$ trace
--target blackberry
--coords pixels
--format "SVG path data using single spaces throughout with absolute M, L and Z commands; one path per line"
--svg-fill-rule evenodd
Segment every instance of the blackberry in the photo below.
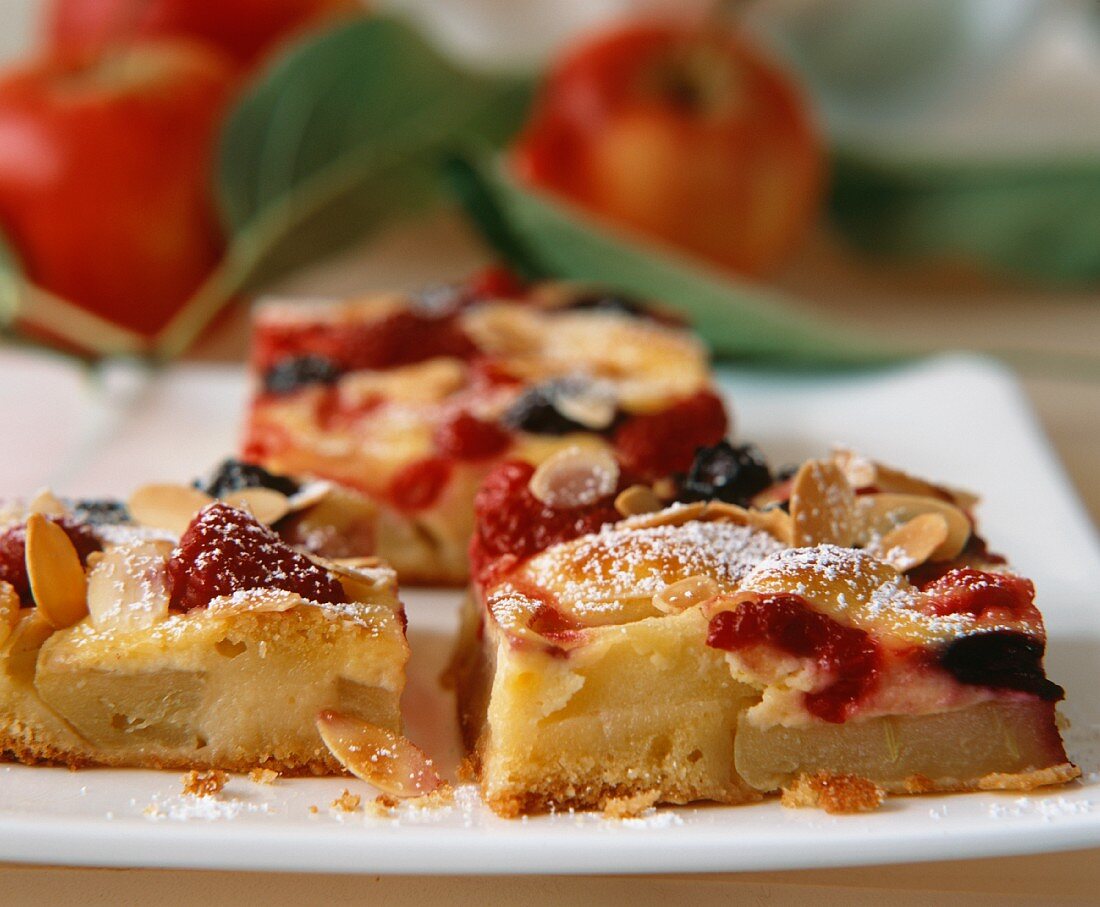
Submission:
M 128 524 L 132 522 L 128 509 L 123 501 L 112 499 L 82 499 L 67 502 L 67 506 L 76 520 L 82 523 L 95 526 L 104 525 L 117 525 Z
M 680 484 L 678 499 L 685 502 L 709 500 L 717 500 L 746 507 L 755 495 L 767 488 L 773 483 L 772 474 L 762 454 L 754 445 L 748 444 L 736 447 L 723 440 L 714 445 L 698 448 L 690 469 Z
M 1042 663 L 1045 648 L 1043 642 L 1031 636 L 1010 629 L 970 634 L 950 643 L 940 657 L 941 665 L 958 680 L 963 683 L 1031 693 L 1047 701 L 1060 701 L 1064 696 L 1064 689 L 1046 678 Z
M 193 483 L 194 487 L 216 498 L 244 488 L 262 487 L 274 490 L 288 496 L 295 494 L 300 488 L 299 484 L 288 477 L 272 474 L 260 466 L 230 458 L 222 462 L 205 481 L 197 480 Z
M 342 370 L 335 362 L 323 356 L 315 355 L 302 355 L 279 360 L 264 373 L 263 384 L 265 391 L 274 394 L 287 394 L 310 384 L 320 384 L 331 385 L 341 377 Z
M 506 427 L 534 434 L 549 435 L 561 435 L 573 432 L 609 432 L 617 423 L 619 414 L 612 411 L 610 422 L 605 426 L 587 425 L 566 415 L 562 401 L 568 398 L 582 398 L 591 393 L 591 386 L 582 379 L 567 378 L 546 382 L 531 388 L 522 394 L 502 416 L 502 422 Z

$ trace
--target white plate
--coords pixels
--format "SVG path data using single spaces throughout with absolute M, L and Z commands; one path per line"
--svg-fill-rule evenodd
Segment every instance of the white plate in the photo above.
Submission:
M 836 441 L 983 493 L 986 534 L 1036 581 L 1050 634 L 1048 668 L 1067 688 L 1071 754 L 1088 774 L 1084 783 L 1033 795 L 979 794 L 889 800 L 879 813 L 849 818 L 785 809 L 774 802 L 751 806 L 666 809 L 638 820 L 619 822 L 593 815 L 563 814 L 520 821 L 499 820 L 482 807 L 471 787 L 460 787 L 456 807 L 430 812 L 405 810 L 394 820 L 331 813 L 327 806 L 345 787 L 371 798 L 368 785 L 343 779 L 281 780 L 267 788 L 237 776 L 215 802 L 180 797 L 180 774 L 113 770 L 72 771 L 11 766 L 0 768 L 0 860 L 105 865 L 403 873 L 575 873 L 720 871 L 850 865 L 1038 852 L 1100 845 L 1100 699 L 1096 694 L 1096 666 L 1100 661 L 1100 617 L 1094 603 L 1100 583 L 1100 551 L 1093 531 L 1009 375 L 987 361 L 954 356 L 891 372 L 822 379 L 727 371 L 740 434 L 758 441 L 779 462 L 822 451 Z M 71 379 L 56 369 L 36 372 L 37 395 L 0 401 L 0 423 L 20 426 L 26 442 L 0 450 L 0 475 L 21 475 L 20 493 L 52 477 L 63 493 L 121 492 L 143 480 L 188 478 L 232 447 L 244 388 L 238 371 L 189 368 L 167 373 L 147 383 L 122 369 L 113 375 L 106 394 L 74 431 L 41 418 L 43 400 Z M 457 756 L 450 698 L 435 683 L 448 651 L 458 594 L 408 591 L 412 658 L 406 704 L 410 734 L 450 770 Z M 5 371 L 30 367 L 24 356 L 3 355 Z M 32 464 L 20 450 L 37 451 Z

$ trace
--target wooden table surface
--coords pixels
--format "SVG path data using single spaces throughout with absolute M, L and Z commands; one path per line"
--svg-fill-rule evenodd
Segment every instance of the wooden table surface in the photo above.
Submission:
M 155 903 L 159 905 L 231 902 L 241 904 L 353 903 L 494 905 L 607 904 L 640 900 L 698 907 L 726 903 L 858 905 L 978 904 L 1100 903 L 1100 851 L 1096 850 L 1038 856 L 863 868 L 731 875 L 591 878 L 420 878 L 242 874 L 238 873 L 0 867 L 0 879 L 7 903 Z M 900 272 L 896 267 L 856 262 L 824 234 L 779 278 L 778 285 L 834 316 L 948 349 L 966 348 L 1007 353 L 1020 372 L 1023 387 L 1095 523 L 1100 523 L 1100 372 L 1084 373 L 1076 358 L 1081 354 L 1100 356 L 1100 293 L 999 285 L 960 270 Z M 443 213 L 429 221 L 402 227 L 284 282 L 275 290 L 281 295 L 330 295 L 455 279 L 488 259 L 486 250 L 455 216 Z M 231 360 L 243 356 L 247 319 L 242 311 L 231 313 L 194 353 L 201 360 Z

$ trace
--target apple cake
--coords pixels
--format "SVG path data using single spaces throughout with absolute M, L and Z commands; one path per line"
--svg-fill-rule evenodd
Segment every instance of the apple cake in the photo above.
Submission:
M 736 805 L 782 791 L 786 803 L 841 811 L 873 808 L 885 794 L 1027 788 L 1067 781 L 1079 773 L 1066 758 L 1054 713 L 1063 691 L 1043 673 L 1045 633 L 1031 583 L 990 552 L 974 530 L 974 498 L 842 451 L 775 477 L 756 450 L 722 443 L 701 449 L 687 472 L 651 486 L 628 479 L 609 453 L 580 447 L 560 452 L 536 467 L 515 461 L 498 465 L 478 493 L 471 555 L 474 574 L 451 670 L 465 747 L 487 803 L 503 817 L 564 808 L 618 809 L 705 800 Z
M 249 513 L 220 500 L 203 503 L 176 533 L 128 523 L 127 507 L 116 502 L 63 502 L 42 494 L 27 508 L 7 511 L 0 525 L 0 750 L 6 758 L 31 763 L 245 771 L 259 767 L 297 775 L 342 772 L 345 761 L 322 739 L 334 718 L 382 740 L 399 739 L 402 723 L 399 705 L 409 653 L 394 571 L 374 560 L 328 562 L 293 549 Z M 170 513 L 175 489 L 170 489 L 161 509 Z M 145 506 L 154 506 L 156 495 L 146 494 Z
M 713 392 L 705 348 L 674 316 L 614 294 L 555 284 L 524 287 L 495 270 L 463 285 L 408 295 L 392 294 L 337 303 L 268 303 L 255 315 L 252 365 L 256 383 L 243 443 L 243 458 L 278 473 L 332 480 L 358 496 L 357 538 L 392 565 L 405 582 L 460 584 L 468 577 L 467 547 L 473 528 L 473 496 L 493 464 L 509 458 L 538 464 L 560 449 L 578 445 L 611 452 L 641 480 L 688 468 L 695 448 L 718 441 L 727 433 L 727 416 L 721 399 Z

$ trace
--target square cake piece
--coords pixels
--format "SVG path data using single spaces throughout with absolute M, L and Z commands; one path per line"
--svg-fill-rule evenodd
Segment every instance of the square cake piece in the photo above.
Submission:
M 0 534 L 0 749 L 7 758 L 33 763 L 245 771 L 261 767 L 291 774 L 324 774 L 344 771 L 319 732 L 319 715 L 334 714 L 393 739 L 402 732 L 400 701 L 408 656 L 404 615 L 393 570 L 377 562 L 340 563 L 311 558 L 289 546 L 248 513 L 220 501 L 204 504 L 179 535 L 114 522 L 126 513 L 118 504 L 63 505 L 50 496 L 40 496 L 27 511 L 9 511 Z
M 394 566 L 405 582 L 460 584 L 468 577 L 467 545 L 473 529 L 472 502 L 478 486 L 493 464 L 507 458 L 538 464 L 558 450 L 576 445 L 613 452 L 641 480 L 688 468 L 696 446 L 717 442 L 727 431 L 726 409 L 712 388 L 706 353 L 701 343 L 672 316 L 619 296 L 559 285 L 521 287 L 497 274 L 459 286 L 412 295 L 388 295 L 329 304 L 267 304 L 255 316 L 252 362 L 256 382 L 243 447 L 243 458 L 278 473 L 332 480 L 356 495 L 355 533 L 359 542 Z
M 690 471 L 654 487 L 626 482 L 612 457 L 577 448 L 539 465 L 504 463 L 488 477 L 477 498 L 473 583 L 452 668 L 464 741 L 487 803 L 503 817 L 566 808 L 636 809 L 641 806 L 706 800 L 737 805 L 783 791 L 785 803 L 846 811 L 876 807 L 885 794 L 1029 788 L 1068 781 L 1079 773 L 1065 756 L 1054 713 L 1063 691 L 1043 673 L 1045 633 L 1031 584 L 989 551 L 974 530 L 972 497 L 845 453 L 806 463 L 792 476 L 776 481 L 756 451 L 722 444 L 700 450 Z

